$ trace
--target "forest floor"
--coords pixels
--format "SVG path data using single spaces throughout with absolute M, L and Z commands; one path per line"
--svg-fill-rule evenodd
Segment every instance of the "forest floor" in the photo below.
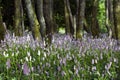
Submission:
M 69 35 L 59 34 L 54 34 L 53 37 L 51 45 L 46 47 L 44 42 L 38 42 L 34 40 L 30 32 L 21 37 L 17 37 L 13 35 L 9 34 L 5 36 L 4 42 L 3 40 L 1 44 L 0 55 L 0 80 L 10 79 L 11 80 L 43 80 L 41 79 L 50 80 L 99 80 L 108 80 L 113 79 L 111 80 L 116 80 L 120 79 L 119 75 L 120 75 L 120 51 L 120 47 L 117 43 L 119 42 L 117 40 L 111 39 L 107 37 L 101 38 L 91 39 L 93 38 L 84 36 L 83 40 L 80 41 L 75 39 Z

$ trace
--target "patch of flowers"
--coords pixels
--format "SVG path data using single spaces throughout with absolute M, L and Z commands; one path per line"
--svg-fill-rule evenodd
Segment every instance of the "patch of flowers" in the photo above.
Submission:
M 88 38 L 84 38 L 80 41 L 76 40 L 69 35 L 65 35 L 55 34 L 53 36 L 52 44 L 46 47 L 44 42 L 39 42 L 34 40 L 31 34 L 26 34 L 22 37 L 16 37 L 13 35 L 7 34 L 5 39 L 2 41 L 0 49 L 0 78 L 4 80 L 6 79 L 25 80 L 52 80 L 95 80 L 93 79 L 100 80 L 107 80 L 111 79 L 115 80 L 119 79 L 120 71 L 120 62 L 119 64 L 120 58 L 120 45 L 118 45 L 118 41 L 114 40 L 115 39 L 103 38 L 96 39 Z

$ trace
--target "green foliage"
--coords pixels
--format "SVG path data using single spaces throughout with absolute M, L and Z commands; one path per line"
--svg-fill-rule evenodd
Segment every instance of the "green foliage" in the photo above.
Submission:
M 58 25 L 58 27 L 65 27 L 64 18 L 64 2 L 59 0 L 55 0 L 54 3 L 54 18 L 55 20 Z
M 105 12 L 105 0 L 99 0 L 98 12 L 97 17 L 99 23 L 100 31 L 100 32 L 105 33 L 103 32 L 107 32 L 107 30 L 105 24 L 105 15 L 106 17 Z M 92 16 L 91 17 L 92 5 L 93 7 L 92 2 L 94 0 L 87 0 L 86 3 L 86 13 L 85 14 L 88 25 L 89 26 L 91 26 L 91 22 Z
M 61 28 L 63 27 L 59 28 L 59 33 L 64 34 L 65 34 L 65 28 Z
M 105 24 L 105 0 L 99 0 L 99 7 L 98 12 L 99 10 L 98 16 L 97 16 L 100 28 L 102 33 L 107 32 L 107 30 Z
M 64 16 L 58 13 L 56 13 L 54 17 L 54 20 L 55 18 L 57 25 L 58 23 L 58 26 L 63 28 L 64 26 L 65 28 L 64 20 Z

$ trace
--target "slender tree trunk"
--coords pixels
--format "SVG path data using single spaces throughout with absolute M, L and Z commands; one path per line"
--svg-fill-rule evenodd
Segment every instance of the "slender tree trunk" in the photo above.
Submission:
M 120 40 L 120 0 L 114 0 L 114 21 L 115 29 L 116 39 Z
M 77 19 L 76 21 L 76 15 L 73 16 L 73 17 L 74 29 L 74 35 L 73 35 L 76 40 L 76 25 L 77 27 L 76 23 Z
M 0 10 L 0 44 L 2 39 L 3 41 L 5 34 L 5 28 L 3 24 L 2 18 L 1 7 Z
M 73 35 L 74 33 L 74 21 L 73 17 L 70 6 L 69 0 L 64 0 L 64 6 L 65 16 L 66 30 L 66 34 L 70 34 Z
M 65 31 L 66 29 L 66 34 L 70 34 L 70 24 L 69 17 L 69 13 L 67 9 L 67 7 L 66 0 L 64 0 L 64 4 L 65 12 L 65 20 L 66 26 Z
M 14 0 L 15 2 L 15 16 L 14 21 L 15 31 L 15 35 L 18 36 L 22 36 L 23 32 L 23 25 L 24 27 L 23 23 L 24 25 L 23 21 L 24 23 L 23 18 L 23 14 L 22 1 L 20 0 Z
M 51 4 L 50 2 L 50 17 L 52 21 L 52 33 L 56 33 L 57 31 L 57 27 L 58 29 L 56 22 L 54 18 L 54 0 L 50 0 Z
M 24 1 L 26 6 L 27 12 L 29 19 L 30 24 L 33 36 L 35 39 L 40 41 L 41 39 L 41 35 L 39 29 L 40 31 L 40 25 L 38 21 L 34 10 L 32 6 L 31 0 L 22 0 Z
M 110 13 L 109 10 L 110 12 L 110 0 L 106 0 L 105 2 L 106 8 L 106 27 L 108 31 L 109 37 L 111 37 L 111 33 L 110 22 L 110 17 L 109 19 L 110 15 L 109 17 Z
M 85 13 L 85 23 L 84 21 L 85 26 L 84 24 L 85 28 L 84 26 L 86 32 L 90 35 L 92 35 L 91 27 L 92 25 L 92 18 L 91 20 L 92 16 L 92 8 L 93 4 L 92 6 L 93 2 L 92 4 L 93 0 L 86 0 L 86 4 Z
M 24 9 L 22 0 L 21 1 L 20 9 L 21 7 L 20 12 L 21 10 L 21 22 L 22 30 L 21 28 L 22 36 L 25 30 L 25 26 L 24 23 L 25 25 L 24 20 Z
M 113 11 L 113 3 L 112 5 L 113 1 L 114 0 L 106 0 L 105 5 L 106 3 L 106 25 L 108 32 L 109 38 L 113 38 L 111 37 L 115 38 L 114 24 Z
M 99 6 L 98 1 L 99 0 L 93 0 L 93 2 L 92 6 L 93 4 L 92 9 L 92 18 L 91 22 L 92 20 L 91 25 L 92 25 L 91 28 L 92 35 L 95 39 L 95 37 L 99 37 L 99 26 L 97 18 L 98 8 L 98 4 Z
M 73 36 L 74 34 L 74 20 L 70 6 L 70 4 L 69 0 L 65 0 L 67 1 L 67 8 L 69 15 L 70 27 L 70 32 Z
M 50 16 L 52 28 L 52 34 L 56 32 L 55 29 L 56 25 L 55 21 L 53 17 L 54 8 L 53 4 L 54 6 L 53 2 L 54 4 L 54 0 L 50 0 Z
M 46 25 L 43 12 L 43 0 L 36 0 L 36 4 L 37 14 L 38 20 L 41 27 L 40 30 L 42 38 L 45 38 L 46 32 Z
M 48 39 L 47 41 L 50 45 L 52 38 L 52 36 L 53 32 L 52 34 L 53 24 L 52 18 L 51 5 L 51 0 L 44 0 L 44 12 L 43 10 L 45 19 L 46 25 L 46 31 L 47 39 Z
M 85 7 L 86 3 L 85 0 L 80 0 L 78 1 L 77 2 L 77 17 L 76 15 L 77 20 L 76 23 L 77 21 L 76 33 L 76 37 L 77 39 L 81 39 L 83 34 L 84 21 L 85 17 Z
M 111 30 L 112 34 L 109 32 L 110 35 L 108 36 L 112 35 L 112 38 L 115 38 L 115 31 L 114 26 L 115 28 L 114 23 L 114 16 L 113 12 L 114 14 L 113 9 L 113 0 L 110 0 L 110 16 L 109 14 L 110 18 L 111 23 L 110 21 L 111 25 Z

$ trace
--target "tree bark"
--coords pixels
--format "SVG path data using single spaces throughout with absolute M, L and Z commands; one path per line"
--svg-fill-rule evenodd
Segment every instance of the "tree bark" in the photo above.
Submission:
M 113 11 L 113 0 L 107 0 L 105 1 L 106 7 L 106 27 L 108 31 L 109 38 L 115 38 L 114 24 Z
M 76 38 L 78 39 L 82 39 L 83 33 L 84 22 L 85 16 L 85 7 L 86 3 L 85 0 L 77 0 L 77 17 L 76 15 L 77 20 L 76 23 L 77 21 L 76 34 Z
M 52 3 L 51 0 L 46 0 L 42 1 L 44 2 L 44 12 L 43 10 L 45 19 L 46 27 L 46 32 L 47 40 L 48 44 L 50 44 L 52 39 L 52 33 L 53 35 L 52 29 L 53 31 L 53 25 L 52 16 L 51 3 Z
M 95 39 L 95 37 L 99 37 L 99 26 L 97 18 L 98 11 L 98 7 L 99 3 L 98 5 L 98 0 L 93 0 L 92 5 L 93 5 L 92 8 L 92 18 L 91 22 L 92 20 L 91 25 L 91 29 L 92 35 Z
M 116 39 L 120 40 L 120 0 L 114 0 L 114 5 L 113 3 L 114 7 L 114 21 L 115 29 Z
M 70 24 L 69 17 L 69 13 L 67 9 L 67 7 L 66 0 L 64 0 L 64 9 L 65 15 L 65 19 L 66 29 L 65 27 L 66 34 L 70 34 Z
M 39 42 L 41 39 L 41 35 L 39 29 L 40 31 L 40 25 L 38 21 L 34 10 L 32 6 L 31 0 L 22 0 L 24 1 L 26 6 L 27 12 L 28 15 L 31 28 L 34 39 L 38 40 Z
M 46 32 L 46 25 L 43 12 L 43 0 L 36 0 L 36 10 L 37 8 L 36 12 L 37 10 L 37 15 L 40 26 L 41 26 L 40 29 L 42 39 L 45 38 Z
M 23 35 L 24 25 L 23 16 L 23 12 L 22 1 L 20 0 L 14 0 L 15 2 L 15 16 L 14 21 L 15 31 L 15 35 L 18 36 L 22 36 Z
M 0 44 L 2 39 L 3 40 L 4 40 L 5 32 L 5 27 L 4 27 L 2 18 L 1 7 L 0 9 Z
M 73 35 L 74 33 L 74 21 L 73 16 L 71 11 L 70 4 L 69 0 L 64 0 L 64 8 L 65 16 L 66 30 L 66 34 L 69 34 Z

